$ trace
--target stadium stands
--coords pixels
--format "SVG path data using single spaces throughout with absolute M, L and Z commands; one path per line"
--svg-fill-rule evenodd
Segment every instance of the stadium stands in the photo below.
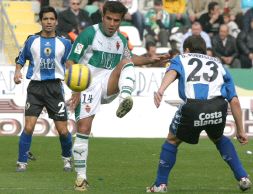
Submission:
M 19 47 L 21 47 L 26 39 L 28 35 L 32 34 L 41 30 L 40 26 L 36 21 L 36 13 L 38 9 L 37 7 L 39 6 L 38 1 L 3 1 L 3 6 L 6 12 L 12 28 L 18 42 Z

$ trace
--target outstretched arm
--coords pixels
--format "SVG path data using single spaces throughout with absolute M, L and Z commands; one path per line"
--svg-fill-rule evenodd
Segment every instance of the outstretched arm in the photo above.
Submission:
M 155 63 L 164 64 L 169 61 L 168 60 L 170 55 L 169 54 L 165 54 L 163 55 L 158 55 L 155 57 L 149 57 L 134 55 L 132 56 L 132 60 L 135 66 L 139 66 L 151 64 L 157 64 Z M 162 66 L 161 64 L 160 66 Z
M 154 93 L 154 102 L 157 108 L 159 107 L 163 96 L 164 92 L 167 88 L 177 77 L 177 72 L 175 70 L 172 70 L 168 71 L 165 75 L 163 79 L 160 87 L 157 92 Z
M 237 132 L 236 136 L 238 140 L 241 144 L 247 144 L 248 142 L 248 138 L 244 130 L 243 126 L 242 117 L 242 113 L 240 103 L 238 98 L 237 97 L 233 97 L 231 101 L 230 100 L 230 105 L 232 113 L 234 119 L 236 124 Z

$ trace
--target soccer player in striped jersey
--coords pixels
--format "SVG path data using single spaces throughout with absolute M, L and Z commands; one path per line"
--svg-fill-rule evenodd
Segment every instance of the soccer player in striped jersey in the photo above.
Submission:
M 127 40 L 118 30 L 121 22 L 127 12 L 127 8 L 119 1 L 106 1 L 103 8 L 103 12 L 102 23 L 96 24 L 85 29 L 77 38 L 74 43 L 67 62 L 67 67 L 75 63 L 87 65 L 90 69 L 91 73 L 92 81 L 88 89 L 87 89 L 81 93 L 73 93 L 70 102 L 72 107 L 76 107 L 77 133 L 73 147 L 73 153 L 75 169 L 77 173 L 77 178 L 75 182 L 75 189 L 81 191 L 85 191 L 88 185 L 86 172 L 88 152 L 88 142 L 92 124 L 95 115 L 99 110 L 101 104 L 109 103 L 119 95 L 120 103 L 116 113 L 116 115 L 120 118 L 124 116 L 131 110 L 133 103 L 131 96 L 131 94 L 134 88 L 135 77 L 134 68 L 134 63 L 138 64 L 154 62 L 161 59 L 150 59 L 142 57 L 136 57 L 132 58 L 131 54 L 127 45 Z
M 226 122 L 227 108 L 229 102 L 237 128 L 236 135 L 239 142 L 244 145 L 249 142 L 243 127 L 241 107 L 236 93 L 234 84 L 231 76 L 218 59 L 206 55 L 206 45 L 204 40 L 199 36 L 191 36 L 183 43 L 184 54 L 178 56 L 171 60 L 171 64 L 168 68 L 158 91 L 154 93 L 154 104 L 159 107 L 165 90 L 174 80 L 178 79 L 178 90 L 180 98 L 184 101 L 176 113 L 171 123 L 168 136 L 162 147 L 158 168 L 157 175 L 154 185 L 148 187 L 146 191 L 150 193 L 163 193 L 167 191 L 168 176 L 176 161 L 177 150 L 179 145 L 183 142 L 193 144 L 197 144 L 199 140 L 199 136 L 202 130 L 205 130 L 208 136 L 215 145 L 221 156 L 229 166 L 233 172 L 234 176 L 239 183 L 240 189 L 244 191 L 251 187 L 251 183 L 246 172 L 241 163 L 234 147 L 230 139 L 223 135 Z
M 64 78 L 65 64 L 67 57 L 71 49 L 71 42 L 64 38 L 57 36 L 55 30 L 57 23 L 57 14 L 54 8 L 50 7 L 43 7 L 39 14 L 42 30 L 39 34 L 29 36 L 24 45 L 24 46 L 16 60 L 16 67 L 14 77 L 14 81 L 17 85 L 21 83 L 22 75 L 21 70 L 28 59 L 29 65 L 26 78 L 31 80 L 27 89 L 27 98 L 25 108 L 25 125 L 19 140 L 19 151 L 16 172 L 24 172 L 27 168 L 27 163 L 32 139 L 32 135 L 38 118 L 44 107 L 46 108 L 50 118 L 54 120 L 55 125 L 58 132 L 62 150 L 62 157 L 65 171 L 72 171 L 71 160 L 72 137 L 67 128 L 67 113 L 64 96 L 63 86 L 61 82 Z

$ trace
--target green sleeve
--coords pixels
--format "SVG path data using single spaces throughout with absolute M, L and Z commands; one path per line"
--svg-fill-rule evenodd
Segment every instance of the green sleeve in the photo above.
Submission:
M 71 51 L 68 57 L 68 60 L 71 60 L 77 63 L 79 62 L 80 58 L 82 58 L 85 53 L 86 49 L 92 44 L 95 34 L 95 30 L 93 26 L 87 27 L 84 31 L 79 34 L 77 38 L 73 44 Z

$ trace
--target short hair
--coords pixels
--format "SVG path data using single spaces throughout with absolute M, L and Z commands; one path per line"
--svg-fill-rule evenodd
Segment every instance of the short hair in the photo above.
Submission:
M 103 15 L 105 15 L 107 11 L 109 11 L 113 13 L 118 13 L 122 14 L 122 19 L 128 11 L 128 9 L 119 1 L 106 1 L 103 7 Z
M 146 50 L 148 51 L 150 47 L 156 47 L 156 43 L 152 41 L 150 41 L 146 43 Z
M 206 54 L 206 44 L 203 38 L 199 35 L 191 35 L 193 36 L 189 36 L 184 42 L 183 45 L 183 49 L 184 51 L 188 48 L 191 53 L 195 53 Z
M 42 7 L 39 13 L 39 17 L 40 21 L 42 20 L 44 13 L 52 12 L 54 15 L 56 20 L 57 18 L 57 13 L 53 7 L 47 6 L 46 7 Z
M 163 5 L 163 4 L 162 0 L 154 0 L 154 5 Z
M 170 49 L 168 53 L 171 55 L 169 56 L 174 56 L 181 53 L 180 52 L 178 49 L 174 48 L 173 48 L 171 49 Z
M 215 9 L 213 8 L 217 5 L 220 5 L 216 2 L 210 2 L 208 5 L 208 13 L 212 12 L 210 11 L 213 10 Z

